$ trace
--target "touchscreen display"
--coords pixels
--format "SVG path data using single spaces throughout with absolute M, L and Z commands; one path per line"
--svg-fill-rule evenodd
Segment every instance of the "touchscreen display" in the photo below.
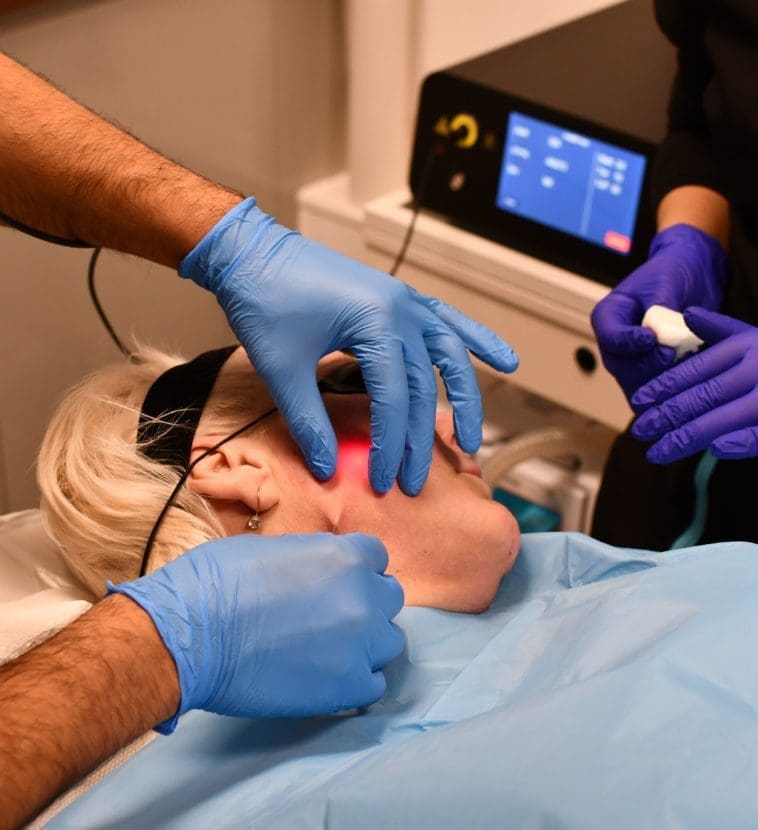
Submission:
M 639 154 L 513 111 L 509 119 L 496 202 L 498 208 L 570 234 L 623 255 L 630 253 L 647 158 Z

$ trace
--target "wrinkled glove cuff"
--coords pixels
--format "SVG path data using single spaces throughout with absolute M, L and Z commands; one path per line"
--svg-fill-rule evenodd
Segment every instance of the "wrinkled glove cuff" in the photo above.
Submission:
M 690 250 L 698 263 L 705 267 L 705 273 L 711 275 L 715 278 L 716 286 L 722 294 L 726 286 L 728 275 L 728 256 L 721 244 L 711 235 L 691 225 L 684 223 L 679 223 L 663 230 L 656 234 L 651 243 L 649 253 L 650 258 L 670 246 L 685 247 Z
M 255 246 L 259 235 L 269 225 L 275 222 L 273 218 L 258 208 L 254 198 L 249 197 L 230 210 L 206 235 L 190 253 L 180 261 L 178 272 L 181 277 L 190 279 L 215 294 L 222 288 L 226 274 L 232 271 L 236 262 Z
M 115 585 L 109 581 L 106 582 L 106 596 L 116 593 L 127 597 L 138 604 L 151 618 L 166 648 L 177 666 L 180 689 L 180 704 L 174 716 L 153 727 L 158 733 L 166 735 L 172 734 L 176 728 L 180 716 L 191 708 L 186 703 L 184 676 L 186 678 L 188 669 L 182 648 L 178 645 L 175 627 L 165 619 L 166 611 L 160 605 L 155 603 L 154 598 L 141 589 L 138 580 L 132 583 L 122 583 Z

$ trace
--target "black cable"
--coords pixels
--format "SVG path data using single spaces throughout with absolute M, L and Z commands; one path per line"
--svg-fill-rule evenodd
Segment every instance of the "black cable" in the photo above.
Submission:
M 46 242 L 72 248 L 85 248 L 94 249 L 89 261 L 88 272 L 88 288 L 91 300 L 100 319 L 114 343 L 127 358 L 132 354 L 126 348 L 118 336 L 100 304 L 95 287 L 95 267 L 102 248 L 77 240 L 59 237 L 31 227 L 5 214 L 0 211 L 0 221 L 12 228 Z
M 0 213 L 0 221 L 10 227 L 43 241 L 63 246 L 75 248 L 94 248 L 94 245 L 78 240 L 56 236 L 29 226 L 1 212 Z
M 414 232 L 417 219 L 422 207 L 422 202 L 434 163 L 437 158 L 445 153 L 450 142 L 463 137 L 466 133 L 465 128 L 461 128 L 440 139 L 433 144 L 424 162 L 419 180 L 419 184 L 410 206 L 412 213 L 411 220 L 406 231 L 402 244 L 393 264 L 388 273 L 392 276 L 396 276 L 397 270 L 404 260 Z
M 404 259 L 415 229 L 416 221 L 421 209 L 421 205 L 420 200 L 415 199 L 411 205 L 412 213 L 411 220 L 409 224 L 402 244 L 393 264 L 388 273 L 392 276 L 396 276 L 397 271 Z
M 154 524 L 144 547 L 139 575 L 141 577 L 146 575 L 150 554 L 159 530 L 165 517 L 172 505 L 177 495 L 188 479 L 195 467 L 203 460 L 214 453 L 223 445 L 255 426 L 266 418 L 278 411 L 278 407 L 273 407 L 242 426 L 201 453 L 185 468 L 159 514 Z
M 127 358 L 131 358 L 131 353 L 124 345 L 118 336 L 103 309 L 96 292 L 95 285 L 95 271 L 97 260 L 103 248 L 97 247 L 93 252 L 90 258 L 88 269 L 88 288 L 91 300 L 100 319 L 114 343 Z
M 411 241 L 415 228 L 416 222 L 422 206 L 422 200 L 425 192 L 428 179 L 436 157 L 444 152 L 444 145 L 437 141 L 430 150 L 424 162 L 419 180 L 419 185 L 410 206 L 412 213 L 411 220 L 408 226 L 400 249 L 388 273 L 392 276 L 396 276 L 396 272 L 404 259 Z

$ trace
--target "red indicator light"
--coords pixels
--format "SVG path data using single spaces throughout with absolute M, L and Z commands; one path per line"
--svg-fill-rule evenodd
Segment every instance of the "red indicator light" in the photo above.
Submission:
M 624 235 L 614 231 L 607 231 L 604 236 L 604 242 L 605 246 L 623 253 L 628 253 L 631 248 L 631 239 Z

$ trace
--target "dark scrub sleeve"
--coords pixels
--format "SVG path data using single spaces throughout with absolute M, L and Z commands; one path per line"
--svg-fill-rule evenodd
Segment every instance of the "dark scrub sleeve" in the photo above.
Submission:
M 704 94 L 713 77 L 713 66 L 705 48 L 706 4 L 692 0 L 656 0 L 655 11 L 659 26 L 670 41 L 677 47 L 678 69 L 672 88 L 668 112 L 668 133 L 657 153 L 653 174 L 652 196 L 655 206 L 671 190 L 684 185 L 699 185 L 724 193 L 724 187 L 712 145 L 707 117 L 703 105 Z

